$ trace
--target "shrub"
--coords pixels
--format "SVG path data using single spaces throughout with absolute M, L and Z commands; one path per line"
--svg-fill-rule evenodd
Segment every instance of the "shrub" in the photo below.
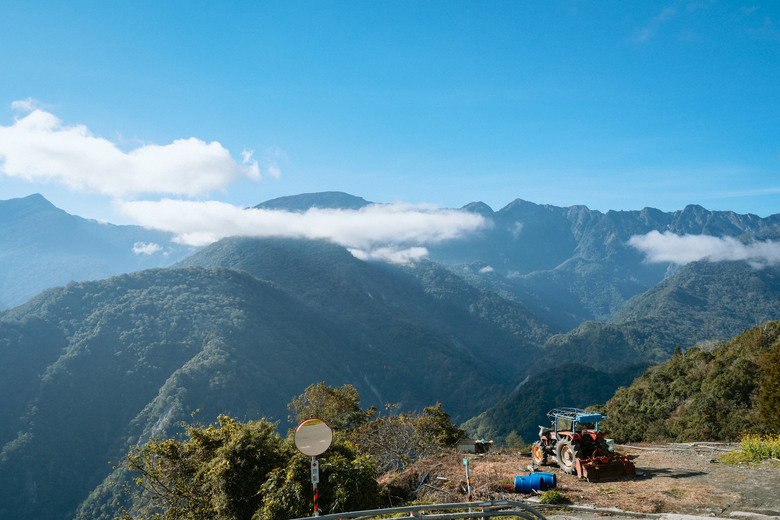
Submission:
M 742 437 L 741 442 L 741 452 L 746 456 L 748 460 L 755 461 L 760 461 L 772 458 L 780 458 L 780 435 L 761 435 L 749 434 Z
M 556 490 L 548 490 L 543 492 L 540 496 L 540 503 L 545 504 L 562 504 L 568 502 L 566 495 Z

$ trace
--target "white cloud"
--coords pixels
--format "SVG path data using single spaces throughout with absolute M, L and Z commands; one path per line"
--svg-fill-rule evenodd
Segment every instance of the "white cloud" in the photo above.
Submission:
M 663 25 L 677 14 L 677 10 L 673 7 L 668 6 L 663 8 L 661 12 L 650 20 L 643 28 L 638 31 L 636 38 L 638 41 L 643 42 L 652 38 L 660 28 Z
M 517 221 L 511 226 L 510 231 L 512 234 L 514 238 L 518 238 L 522 231 L 524 226 L 524 222 Z
M 268 175 L 274 178 L 279 178 L 281 174 L 281 172 L 280 168 L 276 163 L 272 162 L 266 168 L 267 175 Z
M 417 246 L 416 247 L 402 248 L 387 246 L 389 247 L 380 247 L 369 250 L 350 248 L 349 251 L 357 258 L 363 260 L 379 260 L 391 263 L 400 264 L 408 264 L 420 260 L 428 255 L 428 251 L 426 248 Z
M 731 237 L 717 237 L 706 235 L 677 235 L 668 231 L 663 233 L 652 231 L 644 235 L 634 235 L 629 239 L 628 244 L 644 253 L 648 262 L 669 262 L 681 265 L 700 260 L 715 261 L 746 261 L 754 267 L 758 267 L 780 263 L 780 243 L 769 241 L 760 241 L 744 243 Z
M 15 111 L 28 112 L 32 111 L 38 107 L 39 103 L 34 99 L 30 97 L 23 100 L 18 100 L 11 103 L 11 108 Z
M 492 266 L 484 266 L 486 267 L 482 267 L 479 271 L 480 274 L 484 274 L 496 272 Z
M 121 203 L 120 210 L 146 227 L 174 233 L 178 242 L 190 245 L 203 246 L 228 236 L 289 237 L 329 240 L 349 248 L 358 258 L 381 258 L 396 262 L 408 262 L 426 255 L 425 244 L 436 244 L 483 228 L 489 224 L 481 215 L 467 212 L 408 205 L 371 205 L 359 210 L 339 210 L 314 208 L 302 213 L 260 209 L 244 209 L 225 203 L 212 201 L 198 202 L 165 199 L 161 201 L 138 201 Z
M 35 100 L 16 101 L 12 106 L 17 110 L 33 110 L 10 126 L 0 126 L 0 173 L 30 181 L 50 181 L 64 184 L 71 188 L 120 197 L 154 193 L 196 196 L 221 188 L 240 178 L 260 179 L 258 162 L 251 159 L 251 152 L 245 152 L 243 164 L 237 164 L 226 149 L 218 142 L 207 143 L 197 138 L 179 139 L 167 145 L 146 145 L 124 153 L 113 143 L 103 138 L 92 135 L 84 125 L 65 126 L 54 114 L 35 108 Z
M 153 243 L 136 242 L 133 247 L 133 252 L 138 255 L 142 254 L 150 256 L 158 252 L 162 251 L 163 248 L 159 244 Z

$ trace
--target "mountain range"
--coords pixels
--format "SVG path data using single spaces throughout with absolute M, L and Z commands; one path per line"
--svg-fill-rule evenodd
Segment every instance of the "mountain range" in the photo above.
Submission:
M 0 392 L 8 398 L 0 401 L 0 518 L 95 518 L 113 513 L 121 498 L 111 482 L 123 477 L 113 466 L 131 446 L 155 436 L 176 435 L 181 421 L 211 422 L 222 412 L 241 418 L 271 417 L 288 428 L 286 404 L 313 382 L 355 385 L 365 406 L 397 403 L 404 409 L 419 409 L 439 401 L 455 420 L 475 431 L 500 436 L 522 429 L 548 406 L 537 391 L 553 378 L 555 392 L 544 394 L 551 404 L 564 406 L 602 403 L 651 364 L 667 360 L 677 347 L 712 346 L 764 321 L 780 318 L 777 265 L 752 266 L 743 261 L 697 261 L 681 266 L 668 262 L 650 263 L 628 240 L 652 231 L 767 240 L 777 237 L 780 214 L 764 218 L 688 207 L 672 214 L 653 210 L 602 213 L 579 206 L 560 208 L 518 200 L 497 212 L 478 202 L 460 209 L 481 214 L 490 224 L 477 233 L 429 247 L 429 258 L 405 266 L 357 259 L 341 246 L 317 240 L 233 237 L 196 250 L 170 242 L 172 236 L 132 226 L 114 226 L 70 216 L 38 195 L 0 202 L 0 263 L 3 269 L 0 299 L 13 307 L 0 312 Z M 287 197 L 258 204 L 261 208 L 301 212 L 313 207 L 355 210 L 371 204 L 360 197 L 334 192 Z

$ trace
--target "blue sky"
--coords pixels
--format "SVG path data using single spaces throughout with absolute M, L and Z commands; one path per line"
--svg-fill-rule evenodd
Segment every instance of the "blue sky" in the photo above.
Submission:
M 280 196 L 319 191 L 344 191 L 374 201 L 454 209 L 479 200 L 498 210 L 516 198 L 560 206 L 582 204 L 601 211 L 653 207 L 672 212 L 690 204 L 763 216 L 780 212 L 780 3 L 724 1 L 620 2 L 616 1 L 410 2 L 150 2 L 46 2 L 8 0 L 0 4 L 0 200 L 39 192 L 64 210 L 87 217 L 175 229 L 161 221 L 209 207 L 234 210 Z

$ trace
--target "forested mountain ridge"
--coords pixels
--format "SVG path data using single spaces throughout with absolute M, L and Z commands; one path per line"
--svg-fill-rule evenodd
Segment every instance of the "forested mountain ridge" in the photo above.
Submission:
M 629 244 L 630 237 L 651 232 L 764 239 L 778 236 L 780 214 L 763 217 L 726 211 L 711 211 L 695 204 L 673 212 L 665 212 L 652 208 L 629 211 L 609 211 L 605 213 L 582 206 L 560 207 L 517 199 L 496 212 L 482 202 L 469 203 L 460 210 L 479 214 L 489 222 L 483 229 L 467 236 L 428 246 L 430 260 L 446 266 L 471 283 L 520 302 L 555 331 L 568 332 L 584 321 L 605 321 L 611 319 L 629 299 L 648 290 L 668 276 L 677 267 L 669 262 L 648 263 L 643 253 Z M 337 192 L 327 192 L 284 197 L 264 202 L 259 207 L 300 212 L 316 207 L 357 209 L 371 203 L 360 198 Z
M 86 282 L 50 290 L 0 318 L 0 366 L 4 397 L 0 404 L 2 420 L 0 462 L 0 516 L 10 518 L 54 518 L 73 510 L 108 473 L 110 460 L 117 460 L 126 447 L 155 433 L 170 433 L 198 407 L 210 417 L 225 411 L 239 415 L 258 415 L 286 400 L 295 382 L 277 374 L 294 374 L 290 363 L 306 368 L 319 361 L 327 360 L 320 349 L 329 345 L 330 331 L 276 288 L 238 271 L 185 269 L 147 271 L 98 282 Z M 308 320 L 307 333 L 288 323 L 296 317 Z M 322 365 L 323 375 L 332 377 L 334 370 Z M 239 348 L 240 341 L 250 341 L 250 347 Z M 334 351 L 329 358 L 345 361 Z
M 647 263 L 642 253 L 628 244 L 629 237 L 653 231 L 735 237 L 748 236 L 763 238 L 778 236 L 780 213 L 764 218 L 721 211 L 711 211 L 692 205 L 676 212 L 664 212 L 651 208 L 635 211 L 610 211 L 603 213 L 583 206 L 559 207 L 517 199 L 497 212 L 477 201 L 460 209 L 480 214 L 490 223 L 479 233 L 428 246 L 430 260 L 450 267 L 456 274 L 471 283 L 520 302 L 556 332 L 565 332 L 588 320 L 607 321 L 632 297 L 649 289 L 669 274 L 670 263 Z M 135 226 L 114 226 L 72 216 L 56 208 L 38 194 L 0 202 L 0 307 L 17 305 L 46 288 L 76 280 L 96 279 L 144 268 L 167 266 L 191 253 L 191 249 L 172 243 L 170 234 L 151 231 Z M 311 208 L 357 210 L 373 203 L 343 192 L 322 192 L 283 197 L 258 204 L 257 208 L 301 213 Z
M 780 317 L 780 271 L 775 264 L 756 269 L 744 261 L 721 262 L 699 261 L 681 267 L 669 262 L 648 263 L 641 252 L 629 244 L 629 238 L 653 231 L 738 238 L 743 241 L 772 239 L 780 235 L 780 213 L 765 218 L 726 211 L 710 211 L 693 204 L 673 213 L 647 208 L 637 211 L 595 211 L 579 205 L 566 208 L 536 204 L 518 199 L 496 212 L 483 203 L 471 203 L 462 209 L 487 217 L 492 224 L 476 234 L 429 247 L 430 258 L 470 283 L 518 303 L 546 326 L 545 331 L 558 332 L 543 339 L 546 348 L 531 361 L 533 374 L 566 360 L 602 370 L 613 370 L 640 360 L 664 361 L 678 345 L 686 348 L 701 342 L 719 343 L 756 324 Z M 333 201 L 332 194 L 310 195 L 271 200 L 273 206 L 301 211 L 309 207 L 326 206 Z
M 633 298 L 608 322 L 585 322 L 570 332 L 551 336 L 536 359 L 533 372 L 553 366 L 563 358 L 603 370 L 613 370 L 641 359 L 658 363 L 666 360 L 678 346 L 685 349 L 698 345 L 712 345 L 721 343 L 758 324 L 773 320 L 780 316 L 780 266 L 768 266 L 756 269 L 741 261 L 723 262 L 700 261 L 689 264 L 681 268 L 673 275 L 646 292 Z
M 327 316 L 328 320 L 355 331 L 368 331 L 399 319 L 435 330 L 454 338 L 457 344 L 468 345 L 467 352 L 498 370 L 513 382 L 527 375 L 522 370 L 551 332 L 520 304 L 503 299 L 490 292 L 472 287 L 437 264 L 426 262 L 403 268 L 377 262 L 363 262 L 350 255 L 344 248 L 326 242 L 289 239 L 264 239 L 230 238 L 207 247 L 176 265 L 182 266 L 223 267 L 243 270 L 258 278 L 273 282 L 289 294 Z
M 255 208 L 262 209 L 266 209 L 281 210 L 295 212 L 303 212 L 311 208 L 334 209 L 360 209 L 373 203 L 359 197 L 341 192 L 332 192 L 306 193 L 302 194 L 277 198 L 266 201 L 255 206 Z
M 515 384 L 521 362 L 539 348 L 518 332 L 529 318 L 516 303 L 506 302 L 506 323 L 497 324 L 462 306 L 468 303 L 448 295 L 482 293 L 464 283 L 448 289 L 447 284 L 458 280 L 443 269 L 443 279 L 424 282 L 398 267 L 365 264 L 333 244 L 308 241 L 231 239 L 211 247 L 198 257 L 245 258 L 244 267 L 258 262 L 275 282 L 260 279 L 244 269 L 185 267 L 145 270 L 100 281 L 75 283 L 46 291 L 23 305 L 0 314 L 0 389 L 7 397 L 0 404 L 0 517 L 47 518 L 71 512 L 107 478 L 109 460 L 118 460 L 130 445 L 145 441 L 152 435 L 171 435 L 194 410 L 208 421 L 222 412 L 245 418 L 269 416 L 286 422 L 285 404 L 311 383 L 353 384 L 369 404 L 399 403 L 404 409 L 419 409 L 439 400 L 460 421 L 480 411 Z M 94 495 L 89 510 L 116 499 L 110 490 L 107 495 Z M 497 363 L 507 354 L 517 359 L 512 363 Z M 296 265 L 278 260 L 296 258 Z M 491 295 L 481 294 L 489 305 Z

